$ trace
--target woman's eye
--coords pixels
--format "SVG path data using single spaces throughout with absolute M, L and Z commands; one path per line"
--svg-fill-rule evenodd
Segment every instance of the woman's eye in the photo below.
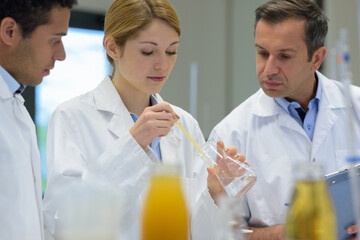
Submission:
M 171 55 L 176 55 L 178 53 L 175 51 L 173 52 L 167 51 L 166 54 Z
M 142 51 L 142 54 L 146 56 L 150 56 L 153 52 L 154 51 Z
M 264 57 L 268 56 L 268 53 L 264 52 L 258 52 L 259 55 Z

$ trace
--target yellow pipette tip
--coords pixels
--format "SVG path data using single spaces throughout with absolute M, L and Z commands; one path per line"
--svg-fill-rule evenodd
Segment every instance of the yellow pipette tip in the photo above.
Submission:
M 212 166 L 211 162 L 207 157 L 201 148 L 191 136 L 184 128 L 181 124 L 180 122 L 176 122 L 175 125 L 179 127 L 186 136 L 195 147 L 200 153 L 208 162 L 210 166 Z

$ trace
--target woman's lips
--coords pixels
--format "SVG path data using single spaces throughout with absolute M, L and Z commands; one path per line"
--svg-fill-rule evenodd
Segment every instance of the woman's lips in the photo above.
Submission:
M 163 77 L 147 77 L 150 79 L 155 82 L 163 82 L 165 78 L 166 77 L 161 76 Z

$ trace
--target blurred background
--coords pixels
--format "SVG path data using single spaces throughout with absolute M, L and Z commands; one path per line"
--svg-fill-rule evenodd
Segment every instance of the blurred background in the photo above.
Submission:
M 254 40 L 254 10 L 267 0 L 169 0 L 177 12 L 179 17 L 182 29 L 177 62 L 172 73 L 160 94 L 165 100 L 184 109 L 192 114 L 197 119 L 206 139 L 214 126 L 233 109 L 256 91 L 259 87 L 256 76 Z M 24 93 L 25 103 L 37 126 L 38 138 L 43 163 L 44 189 L 46 183 L 45 154 L 46 132 L 48 120 L 53 110 L 61 103 L 71 98 L 91 90 L 95 88 L 111 70 L 107 62 L 102 44 L 103 34 L 102 30 L 104 15 L 112 0 L 78 0 L 78 4 L 72 11 L 68 35 L 63 38 L 67 59 L 63 62 L 57 62 L 49 77 L 45 78 L 42 84 L 34 88 L 28 86 Z M 331 54 L 339 38 L 339 31 L 343 28 L 347 29 L 351 61 L 351 69 L 353 73 L 353 84 L 360 86 L 359 49 L 359 0 L 317 0 L 316 2 L 325 10 L 329 19 L 329 30 L 326 45 L 328 53 L 320 70 L 330 78 L 337 78 L 334 69 L 335 55 Z

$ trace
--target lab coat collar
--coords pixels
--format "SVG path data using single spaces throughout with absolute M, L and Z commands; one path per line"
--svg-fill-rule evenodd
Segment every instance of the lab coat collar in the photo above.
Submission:
M 317 152 L 316 151 L 325 138 L 329 131 L 335 123 L 338 118 L 334 112 L 336 109 L 345 108 L 345 104 L 341 92 L 340 87 L 330 86 L 335 84 L 334 81 L 327 79 L 324 75 L 317 71 L 316 73 L 322 86 L 322 92 L 321 99 L 319 103 L 319 108 L 314 135 L 313 148 L 313 152 Z M 300 133 L 305 135 L 305 133 L 299 124 L 297 124 L 295 120 L 293 121 L 287 116 L 288 114 L 277 104 L 273 98 L 269 97 L 264 93 L 262 89 L 258 89 L 258 93 L 253 96 L 258 98 L 253 109 L 252 113 L 260 117 L 267 117 L 279 115 L 279 125 L 292 129 Z
M 108 75 L 98 86 L 93 92 L 95 104 L 99 112 L 100 111 L 107 112 L 112 114 L 112 116 L 107 127 L 109 131 L 110 131 L 118 137 L 121 137 L 124 132 L 129 130 L 134 123 L 129 112 L 125 106 L 121 98 L 111 80 Z
M 262 89 L 260 89 L 258 94 L 257 95 L 258 99 L 253 110 L 253 114 L 257 116 L 262 118 L 278 116 L 278 123 L 279 125 L 293 130 L 298 132 L 306 137 L 307 136 L 305 132 L 295 119 L 290 116 L 289 113 L 276 103 L 274 98 L 269 97 L 264 93 Z
M 95 103 L 97 107 L 98 110 L 105 111 L 113 113 L 117 115 L 122 115 L 129 112 L 121 99 L 121 98 L 111 80 L 110 76 L 106 76 L 104 79 L 98 86 L 94 91 L 94 95 Z M 164 102 L 164 101 L 160 96 L 159 94 L 153 94 L 156 99 L 158 103 Z
M 0 75 L 8 86 L 9 89 L 14 95 L 18 89 L 19 90 L 22 92 L 25 88 L 25 86 L 21 84 L 17 81 L 16 81 L 14 77 L 9 73 L 1 66 L 0 67 Z
M 262 89 L 259 89 L 257 93 L 253 96 L 257 98 L 257 101 L 256 99 L 254 107 L 251 113 L 260 117 L 267 117 L 277 115 L 279 114 L 281 109 L 280 108 L 276 103 L 274 99 L 268 96 L 264 93 Z
M 0 76 L 0 99 L 4 100 L 8 100 L 9 99 L 14 98 L 18 99 L 21 103 L 24 103 L 25 101 L 21 94 L 16 94 L 14 95 L 10 90 L 4 79 L 3 79 L 1 75 Z
M 321 98 L 320 105 L 327 106 L 327 107 L 332 109 L 345 108 L 346 106 L 345 101 L 344 103 L 343 95 L 341 92 L 341 88 L 342 84 L 338 87 L 333 87 L 330 85 L 334 85 L 334 81 L 329 79 L 319 72 L 316 72 L 317 75 L 322 85 L 322 94 Z
M 342 109 L 346 107 L 340 88 L 341 86 L 340 84 L 339 87 L 335 87 L 335 82 L 328 79 L 323 75 L 319 72 L 317 72 L 318 77 L 323 87 L 323 90 L 320 102 L 319 103 L 319 109 L 317 117 L 316 122 L 313 141 L 312 148 L 312 154 L 311 158 L 315 157 L 317 151 L 336 122 L 338 118 L 337 114 L 334 112 L 338 109 Z
M 327 79 L 324 75 L 317 71 L 316 73 L 322 86 L 322 92 L 321 99 L 319 103 L 319 109 L 316 122 L 313 141 L 312 143 L 311 158 L 315 157 L 319 148 L 326 138 L 332 128 L 338 119 L 336 112 L 336 110 L 346 108 L 341 90 L 342 85 L 334 81 Z M 258 94 L 254 95 L 258 98 L 252 113 L 260 117 L 265 117 L 279 115 L 278 121 L 279 125 L 296 131 L 308 139 L 305 132 L 300 125 L 285 112 L 274 100 L 275 99 L 269 97 L 260 89 Z
M 121 98 L 111 80 L 109 76 L 106 76 L 105 78 L 98 86 L 94 91 L 94 99 L 98 110 L 105 111 L 113 113 L 117 115 L 121 115 L 125 113 L 125 112 L 129 113 L 128 112 Z M 130 119 L 132 118 L 129 115 Z
M 164 101 L 161 96 L 157 93 L 153 95 L 156 99 L 158 103 L 160 103 L 164 102 Z
M 270 97 L 265 94 L 261 88 L 260 88 L 257 93 L 252 97 L 257 98 L 254 102 L 254 106 L 252 112 L 252 114 L 258 117 L 262 118 L 278 116 L 278 123 L 280 126 L 288 128 L 293 130 L 305 136 L 306 137 L 307 136 L 305 132 L 299 124 L 283 109 L 275 102 L 274 98 Z
M 12 98 L 13 96 L 13 92 L 12 94 L 7 84 L 2 76 L 0 74 L 0 98 L 4 100 L 7 99 Z
M 344 101 L 342 98 L 342 94 L 339 94 L 339 88 L 329 87 L 329 85 L 335 84 L 331 80 L 327 79 L 324 75 L 317 71 L 316 71 L 319 81 L 321 81 L 322 89 L 322 93 L 319 108 L 320 106 L 332 109 L 343 108 L 345 107 Z M 281 111 L 280 107 L 276 103 L 274 99 L 268 96 L 264 93 L 262 89 L 259 89 L 257 94 L 254 96 L 258 98 L 252 112 L 252 113 L 260 117 L 264 117 L 278 115 Z

